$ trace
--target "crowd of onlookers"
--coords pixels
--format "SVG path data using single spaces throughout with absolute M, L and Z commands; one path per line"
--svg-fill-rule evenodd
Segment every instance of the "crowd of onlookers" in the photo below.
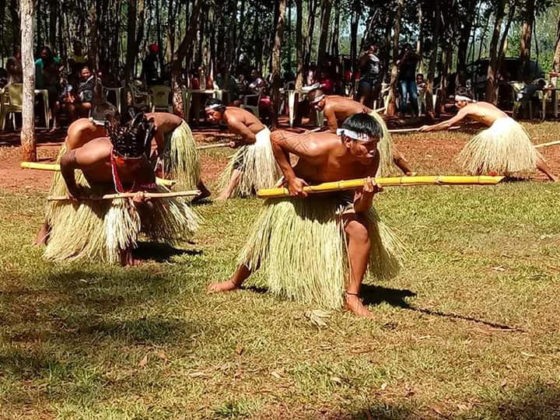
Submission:
M 94 86 L 94 70 L 88 64 L 89 60 L 81 42 L 75 41 L 68 59 L 63 60 L 46 45 L 39 50 L 35 64 L 36 89 L 47 91 L 49 104 L 53 117 L 53 130 L 60 126 L 59 117 L 64 113 L 68 123 L 82 116 L 87 116 L 92 106 Z M 373 44 L 359 55 L 355 72 L 349 58 L 328 56 L 319 67 L 313 63 L 303 69 L 302 87 L 319 84 L 324 94 L 351 96 L 368 106 L 383 107 L 383 99 L 388 93 L 389 68 L 384 68 L 378 46 Z M 194 91 L 220 88 L 224 90 L 226 102 L 236 105 L 244 104 L 258 107 L 260 116 L 266 120 L 272 115 L 271 89 L 272 85 L 271 75 L 264 77 L 257 68 L 251 66 L 248 60 L 243 60 L 234 74 L 223 67 L 212 72 L 202 65 L 184 71 L 181 84 Z M 416 72 L 420 59 L 410 44 L 404 44 L 396 62 L 398 70 L 398 110 L 400 115 L 418 115 L 424 112 L 426 85 L 423 74 Z M 147 47 L 142 63 L 140 77 L 135 80 L 143 92 L 155 85 L 170 85 L 171 65 L 162 63 L 162 55 L 157 44 L 153 43 Z M 6 62 L 6 69 L 0 69 L 0 87 L 10 83 L 22 83 L 21 52 L 17 50 Z M 124 71 L 120 67 L 118 72 L 110 71 L 108 65 L 102 63 L 96 71 L 105 86 L 124 87 Z M 293 65 L 286 64 L 281 75 L 281 87 L 285 90 L 295 89 L 296 77 Z M 536 90 L 543 90 L 540 82 L 526 85 L 518 95 L 521 101 L 533 97 Z M 301 118 L 307 107 L 303 106 L 295 121 Z M 298 100 L 306 101 L 304 95 Z

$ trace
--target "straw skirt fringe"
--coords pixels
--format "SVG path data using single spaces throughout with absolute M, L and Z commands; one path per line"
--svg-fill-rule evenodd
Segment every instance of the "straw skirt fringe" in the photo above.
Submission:
M 535 170 L 537 160 L 539 155 L 523 127 L 510 117 L 505 117 L 495 121 L 492 126 L 481 132 L 467 143 L 459 155 L 458 160 L 469 174 L 476 175 L 487 174 L 492 171 L 502 175 L 510 175 L 523 176 Z
M 270 138 L 270 130 L 265 128 L 256 134 L 256 143 L 249 145 L 240 147 L 237 152 L 233 155 L 221 179 L 221 187 L 225 188 L 228 184 L 234 170 L 236 169 L 242 172 L 241 180 L 233 193 L 233 197 L 241 197 L 255 194 L 259 189 L 273 187 L 282 174 L 276 162 L 272 149 Z
M 391 135 L 389 132 L 385 122 L 381 116 L 377 112 L 372 110 L 369 115 L 373 117 L 380 125 L 382 129 L 382 136 L 378 144 L 378 150 L 380 155 L 380 159 L 379 166 L 376 176 L 387 176 L 390 174 L 393 162 L 393 143 Z
M 177 182 L 177 189 L 190 190 L 196 188 L 200 180 L 200 166 L 198 154 L 194 137 L 187 123 L 184 120 L 166 139 L 164 155 L 164 171 L 169 177 Z
M 239 262 L 252 270 L 258 269 L 263 273 L 266 285 L 273 294 L 306 303 L 315 303 L 327 308 L 338 308 L 342 306 L 348 268 L 346 236 L 338 215 L 348 204 L 335 197 L 309 197 L 305 199 L 269 199 L 254 226 L 246 245 L 241 253 Z M 400 271 L 402 248 L 401 242 L 379 218 L 373 207 L 366 215 L 368 223 L 371 244 L 370 259 L 368 269 L 369 273 L 378 279 L 386 279 L 394 277 Z
M 49 209 L 47 213 L 47 220 L 50 226 L 49 239 L 44 256 L 47 259 L 55 261 L 89 259 L 111 263 L 116 263 L 120 261 L 121 252 L 127 249 L 136 247 L 141 232 L 154 241 L 173 244 L 190 239 L 198 227 L 199 218 L 188 206 L 186 201 L 180 197 L 176 198 L 151 200 L 153 207 L 145 212 L 139 212 L 130 199 L 83 201 L 76 203 L 66 201 L 49 203 Z M 115 192 L 107 188 L 90 188 L 82 173 L 77 171 L 76 182 L 94 198 L 108 192 Z M 167 188 L 158 185 L 158 192 L 169 192 Z M 68 194 L 66 189 L 62 195 Z

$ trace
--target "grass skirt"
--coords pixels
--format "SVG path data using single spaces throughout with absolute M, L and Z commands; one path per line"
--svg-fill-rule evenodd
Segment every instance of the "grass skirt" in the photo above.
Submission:
M 177 183 L 176 190 L 192 190 L 196 188 L 200 180 L 200 164 L 195 141 L 191 131 L 187 123 L 184 120 L 175 130 L 166 137 L 164 156 L 164 172 L 169 179 L 174 179 Z
M 378 144 L 378 150 L 380 155 L 380 159 L 379 166 L 376 176 L 387 176 L 390 174 L 393 162 L 393 143 L 391 135 L 389 132 L 385 122 L 381 116 L 375 111 L 372 111 L 368 114 L 373 117 L 380 125 L 382 129 L 382 136 Z
M 53 261 L 89 259 L 111 263 L 119 263 L 121 251 L 136 246 L 141 232 L 147 235 L 151 240 L 174 245 L 182 241 L 190 239 L 198 227 L 199 218 L 188 206 L 186 200 L 180 197 L 151 200 L 153 207 L 140 212 L 129 199 L 85 201 L 74 203 L 67 201 L 48 203 L 47 220 L 50 226 L 49 238 L 44 257 Z M 94 197 L 114 191 L 106 186 L 90 188 L 81 171 L 76 171 L 76 181 L 89 196 Z M 158 192 L 168 192 L 167 188 L 158 185 Z M 67 191 L 64 183 L 64 192 L 58 191 L 58 195 L 66 195 Z M 53 185 L 51 192 L 59 187 L 58 183 Z
M 523 127 L 510 117 L 505 117 L 497 120 L 489 128 L 482 131 L 465 145 L 458 158 L 465 170 L 471 175 L 483 175 L 493 172 L 507 176 L 511 175 L 522 176 L 535 170 L 537 159 L 539 155 Z
M 315 303 L 328 308 L 338 308 L 342 306 L 348 268 L 346 236 L 338 215 L 348 204 L 333 195 L 318 197 L 279 199 L 270 199 L 265 202 L 265 207 L 256 222 L 240 257 L 240 263 L 244 264 L 252 270 L 260 269 L 264 275 L 266 285 L 272 293 L 306 303 Z M 378 279 L 386 279 L 395 276 L 401 268 L 401 243 L 387 226 L 381 222 L 373 207 L 366 215 L 368 221 L 371 246 L 368 272 Z
M 233 192 L 232 197 L 239 197 L 248 196 L 256 193 L 260 189 L 273 187 L 282 174 L 276 162 L 272 149 L 270 138 L 270 132 L 268 128 L 265 128 L 256 134 L 256 143 L 249 145 L 240 147 L 232 157 L 221 178 L 220 185 L 222 189 L 226 187 L 229 182 L 233 172 L 236 169 L 242 172 L 241 180 Z

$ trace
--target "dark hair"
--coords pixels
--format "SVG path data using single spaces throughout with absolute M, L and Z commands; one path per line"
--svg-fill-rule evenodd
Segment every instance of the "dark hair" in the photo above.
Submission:
M 114 121 L 113 122 L 107 121 L 106 126 L 113 146 L 113 150 L 122 157 L 140 157 L 145 154 L 147 158 L 151 150 L 151 141 L 155 132 L 155 126 L 153 118 L 147 121 L 144 113 L 140 112 L 130 121 L 125 125 L 121 125 Z
M 369 136 L 378 137 L 378 138 L 382 137 L 382 128 L 380 125 L 373 117 L 366 113 L 357 113 L 347 117 L 340 128 L 345 129 L 351 130 L 359 134 L 365 134 Z
M 423 73 L 418 73 L 416 76 L 416 77 L 421 76 L 423 79 L 424 75 Z
M 219 107 L 214 109 L 220 112 L 224 112 L 226 108 L 226 107 L 223 103 L 223 102 L 216 98 L 210 98 L 206 103 L 205 107 L 208 107 L 214 105 L 219 105 Z
M 462 86 L 457 88 L 455 94 L 458 95 L 464 96 L 469 98 L 472 100 L 474 100 L 474 96 L 472 92 L 468 89 L 466 87 L 462 87 Z
M 321 89 L 322 88 L 318 88 L 310 91 L 307 95 L 307 97 L 310 103 L 311 102 L 315 100 L 315 98 L 325 94 L 324 93 Z

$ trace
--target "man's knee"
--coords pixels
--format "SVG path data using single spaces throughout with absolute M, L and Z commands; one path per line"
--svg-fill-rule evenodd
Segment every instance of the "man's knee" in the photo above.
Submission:
M 366 225 L 362 222 L 357 219 L 352 219 L 346 223 L 345 230 L 347 234 L 349 240 L 366 245 L 369 245 L 370 238 L 369 237 L 369 233 Z

